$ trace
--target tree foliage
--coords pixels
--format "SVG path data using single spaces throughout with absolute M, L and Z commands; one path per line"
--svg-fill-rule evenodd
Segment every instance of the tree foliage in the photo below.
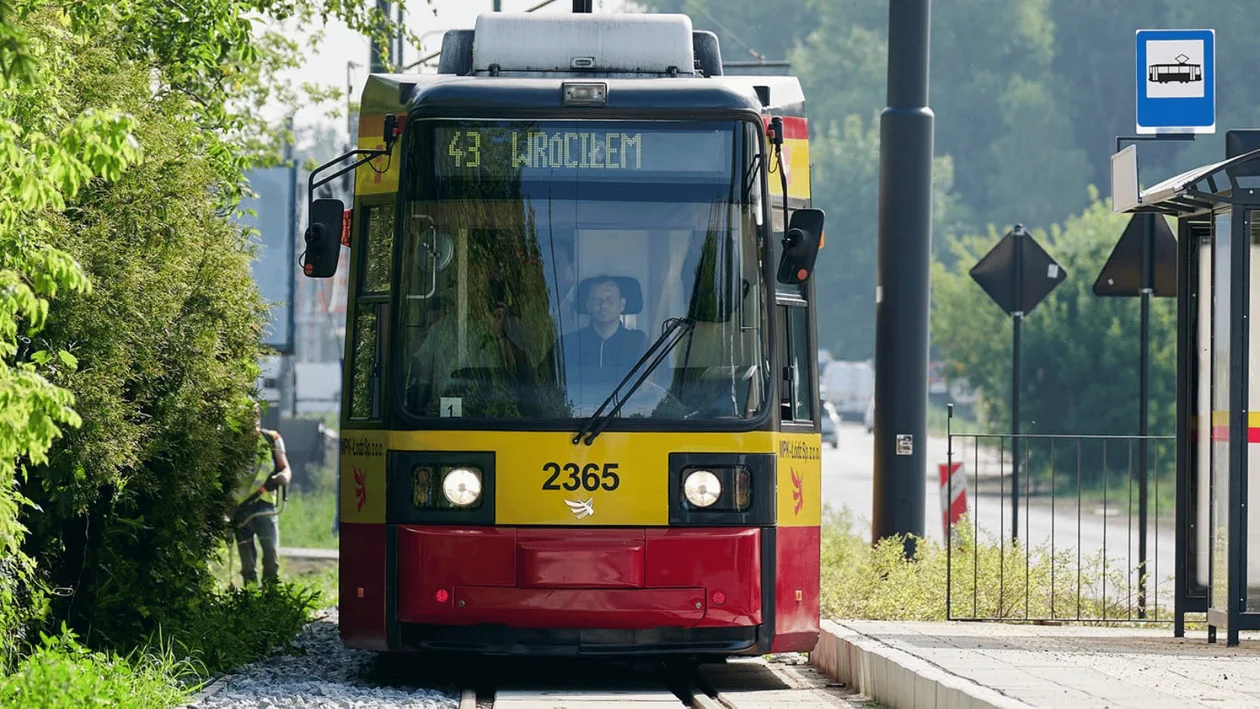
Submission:
M 27 465 L 45 463 L 48 449 L 64 427 L 80 424 L 71 392 L 55 385 L 46 378 L 58 368 L 74 368 L 76 358 L 61 350 L 54 359 L 45 350 L 31 351 L 30 337 L 39 333 L 49 321 L 49 301 L 61 292 L 87 292 L 90 285 L 79 267 L 67 254 L 50 246 L 54 220 L 91 180 L 115 178 L 140 155 L 138 146 L 130 136 L 131 120 L 115 111 L 85 111 L 65 116 L 37 110 L 55 102 L 60 86 L 57 77 L 75 69 L 74 56 L 55 45 L 56 25 L 34 34 L 11 22 L 15 7 L 0 3 L 0 159 L 0 461 L 0 540 L 0 666 L 11 660 L 21 638 L 21 628 L 39 609 L 39 598 L 31 592 L 33 562 L 20 550 L 25 530 L 18 517 L 21 506 L 31 504 L 20 487 Z M 51 75 L 38 84 L 29 83 L 36 65 L 44 66 Z
M 248 404 L 261 318 L 261 303 L 249 275 L 248 235 L 228 220 L 242 192 L 242 168 L 273 160 L 283 132 L 263 120 L 259 107 L 269 101 L 293 102 L 298 90 L 278 77 L 300 57 L 283 25 L 338 18 L 355 30 L 380 34 L 389 30 L 382 15 L 353 0 L 203 0 L 193 3 L 164 0 L 0 0 L 0 454 L 7 462 L 0 466 L 0 666 L 11 661 L 31 621 L 41 621 L 48 604 L 38 590 L 46 583 L 63 590 L 52 608 L 93 642 L 124 646 L 195 615 L 209 585 L 206 565 L 224 530 L 223 514 L 248 455 Z
M 821 130 L 815 126 L 811 138 L 811 156 L 815 166 L 811 179 L 814 203 L 827 211 L 827 244 L 820 252 L 817 267 L 816 299 L 820 326 L 820 347 L 828 349 L 838 359 L 865 359 L 873 353 L 877 253 L 874 247 L 877 241 L 879 162 L 879 129 L 875 119 L 865 122 L 853 114 L 840 125 L 832 123 Z M 947 235 L 960 227 L 960 210 L 952 193 L 953 165 L 949 157 L 936 158 L 933 173 L 933 224 L 936 244 L 948 244 Z
M 950 267 L 957 252 L 949 246 L 954 234 L 988 232 L 991 225 L 1023 224 L 1045 230 L 1083 212 L 1089 204 L 1089 185 L 1107 185 L 1115 137 L 1133 133 L 1134 31 L 1140 27 L 1217 27 L 1218 87 L 1218 123 L 1226 128 L 1251 127 L 1260 120 L 1260 88 L 1246 80 L 1248 43 L 1260 21 L 1248 0 L 1223 0 L 1205 5 L 1161 0 L 974 0 L 932 4 L 930 105 L 935 115 L 935 149 L 938 159 L 949 159 L 953 175 L 936 179 L 935 201 L 950 200 L 944 212 L 938 206 L 933 231 L 933 254 Z M 790 0 L 772 5 L 750 0 L 638 0 L 651 11 L 689 13 L 696 27 L 718 32 L 725 60 L 747 60 L 749 45 L 768 59 L 789 59 L 805 90 L 811 133 L 816 205 L 828 211 L 829 239 L 818 269 L 820 344 L 843 358 L 860 359 L 874 356 L 873 303 L 877 242 L 876 211 L 878 164 L 876 116 L 885 104 L 889 3 L 864 0 Z M 1192 143 L 1142 144 L 1143 177 L 1148 184 L 1194 166 L 1223 158 L 1223 135 L 1202 136 Z M 1101 262 L 1088 264 L 1080 273 L 1096 274 Z M 854 116 L 864 128 L 850 128 Z
M 1134 298 L 1103 298 L 1093 295 L 1092 284 L 1128 220 L 1128 215 L 1118 215 L 1091 189 L 1091 204 L 1083 212 L 1045 230 L 1033 230 L 1034 238 L 1066 270 L 1069 277 L 1026 317 L 1022 327 L 1021 362 L 1021 431 L 1033 433 L 1088 432 L 1094 434 L 1133 434 L 1137 423 L 1139 302 Z M 990 420 L 1003 424 L 1010 419 L 1011 321 L 972 280 L 967 272 L 1002 236 L 995 228 L 986 235 L 961 238 L 953 243 L 956 259 L 952 268 L 936 262 L 932 272 L 933 296 L 932 331 L 942 357 L 953 365 L 953 374 L 964 376 L 981 389 Z M 1173 431 L 1176 375 L 1176 309 L 1173 300 L 1162 298 L 1151 301 L 1151 431 Z

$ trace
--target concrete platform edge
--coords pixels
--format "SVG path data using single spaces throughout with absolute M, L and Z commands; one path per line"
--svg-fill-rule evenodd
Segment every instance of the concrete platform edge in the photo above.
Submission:
M 891 709 L 1034 709 L 1030 705 L 937 667 L 912 654 L 903 651 L 836 621 L 824 620 L 816 648 L 810 654 L 810 663 L 829 677 Z

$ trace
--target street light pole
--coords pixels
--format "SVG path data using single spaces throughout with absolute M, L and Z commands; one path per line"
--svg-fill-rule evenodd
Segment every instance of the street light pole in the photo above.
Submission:
M 371 73 L 384 73 L 391 70 L 391 67 L 387 67 L 382 57 L 382 49 L 379 38 L 375 34 L 371 37 L 369 64 Z M 388 0 L 376 0 L 376 9 L 383 14 L 384 18 L 393 19 L 392 3 Z M 390 65 L 397 64 L 395 53 L 396 45 L 392 38 L 385 44 L 384 51 L 389 55 L 387 59 Z
M 889 0 L 888 104 L 881 115 L 878 252 L 878 282 L 876 298 L 876 355 L 873 541 L 899 534 L 923 536 L 925 513 L 927 377 L 929 334 L 929 274 L 931 243 L 931 201 L 934 116 L 928 105 L 930 0 Z M 914 555 L 914 543 L 907 542 L 906 555 Z

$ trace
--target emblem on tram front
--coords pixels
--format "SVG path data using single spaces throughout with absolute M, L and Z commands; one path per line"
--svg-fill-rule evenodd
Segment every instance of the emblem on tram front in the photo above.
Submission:
M 355 493 L 357 500 L 356 510 L 361 511 L 366 499 L 366 487 L 364 475 L 357 467 L 353 467 L 353 476 L 356 483 Z
M 794 511 L 794 515 L 798 515 L 804 503 L 802 484 L 802 479 L 793 468 L 790 472 L 793 486 Z
M 590 498 L 585 501 L 581 501 L 565 500 L 565 503 L 578 520 L 594 515 L 593 504 L 593 498 Z

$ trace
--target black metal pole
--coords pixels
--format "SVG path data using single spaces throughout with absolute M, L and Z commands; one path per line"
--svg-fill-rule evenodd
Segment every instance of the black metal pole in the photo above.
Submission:
M 394 39 L 394 48 L 390 63 L 395 67 L 400 67 L 405 60 L 404 52 L 405 48 L 405 8 L 400 4 L 397 9 L 397 28 Z
M 392 37 L 386 44 L 383 51 L 380 39 L 375 33 L 371 38 L 369 51 L 370 55 L 369 59 L 370 73 L 384 73 L 391 70 L 386 61 L 391 65 L 397 63 L 394 54 L 394 44 Z M 393 19 L 392 4 L 389 0 L 376 0 L 376 7 L 379 12 L 383 13 L 385 18 Z M 382 51 L 389 55 L 386 60 L 382 58 Z M 378 27 L 378 31 L 384 28 Z
M 1226 614 L 1226 646 L 1235 648 L 1239 643 L 1241 614 L 1247 603 L 1246 511 L 1244 507 L 1249 453 L 1247 412 L 1249 399 L 1248 360 L 1249 355 L 1250 237 L 1251 222 L 1248 209 L 1236 205 L 1231 208 L 1230 235 L 1228 245 L 1230 264 L 1215 267 L 1230 269 L 1229 300 L 1228 309 L 1230 324 L 1228 444 L 1229 478 L 1227 489 L 1217 493 L 1227 495 L 1228 543 L 1225 610 Z M 1222 238 L 1218 231 L 1216 239 Z
M 1011 397 L 1012 407 L 1011 416 L 1013 465 L 1012 470 L 1011 503 L 1012 518 L 1011 537 L 1013 542 L 1018 540 L 1020 469 L 1020 346 L 1022 323 L 1024 317 L 1022 297 L 1022 275 L 1023 249 L 1026 237 L 1023 226 L 1017 224 L 1014 230 L 1014 275 L 1013 282 L 1015 311 L 1012 315 L 1013 327 L 1012 356 L 1012 382 Z
M 876 355 L 873 541 L 900 534 L 924 537 L 925 507 L 929 279 L 934 115 L 928 106 L 930 0 L 889 0 L 888 105 L 881 114 L 878 251 L 878 281 L 876 311 Z M 909 557 L 915 554 L 914 541 L 908 540 L 905 551 Z
M 1142 215 L 1147 222 L 1142 247 L 1140 301 L 1139 406 L 1140 410 L 1139 425 L 1140 446 L 1138 459 L 1139 485 L 1139 534 L 1138 567 L 1139 571 L 1138 618 L 1146 618 L 1146 592 L 1148 497 L 1148 440 L 1149 388 L 1149 349 L 1150 305 L 1154 285 L 1153 262 L 1153 241 L 1155 234 L 1155 220 L 1163 217 L 1152 212 Z
M 591 13 L 593 10 L 592 6 L 593 4 L 593 0 L 573 0 L 573 13 Z

